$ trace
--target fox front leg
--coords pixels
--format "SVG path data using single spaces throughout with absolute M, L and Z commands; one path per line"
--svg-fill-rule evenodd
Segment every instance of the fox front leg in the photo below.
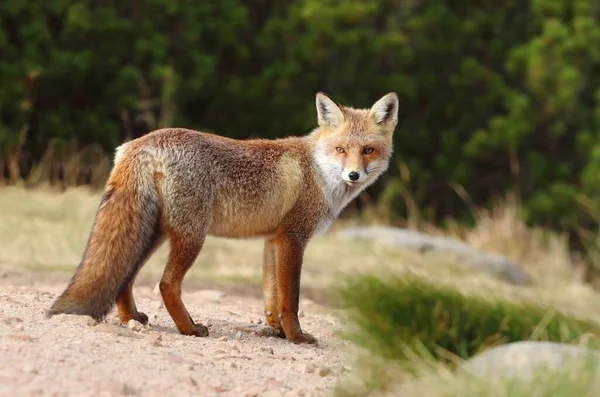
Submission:
M 263 292 L 265 311 L 265 317 L 268 325 L 272 327 L 277 331 L 277 335 L 282 338 L 287 338 L 281 325 L 281 321 L 279 315 L 277 290 L 276 271 L 276 243 L 274 239 L 270 239 L 265 242 L 263 264 Z
M 278 310 L 280 322 L 287 339 L 295 343 L 305 343 L 316 344 L 317 340 L 311 335 L 302 331 L 298 318 L 300 283 L 301 271 L 306 240 L 294 234 L 284 233 L 279 236 L 275 239 L 276 251 L 276 275 Z

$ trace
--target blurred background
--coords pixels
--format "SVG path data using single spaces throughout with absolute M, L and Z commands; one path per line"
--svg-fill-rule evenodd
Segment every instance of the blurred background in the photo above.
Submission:
M 0 299 L 0 314 L 11 311 L 35 331 L 53 295 L 61 292 L 81 259 L 116 146 L 161 127 L 186 127 L 240 139 L 305 135 L 316 127 L 315 93 L 323 90 L 343 105 L 367 108 L 388 91 L 399 93 L 400 121 L 394 136 L 394 157 L 389 171 L 348 207 L 329 233 L 315 238 L 307 248 L 302 273 L 302 308 L 308 307 L 302 320 L 317 337 L 336 340 L 329 315 L 348 314 L 359 332 L 352 339 L 375 354 L 407 364 L 406 370 L 388 374 L 370 361 L 348 376 L 365 382 L 366 389 L 381 389 L 399 381 L 406 390 L 390 395 L 463 396 L 600 395 L 600 378 L 576 368 L 522 385 L 489 383 L 489 377 L 451 378 L 456 361 L 502 343 L 539 340 L 600 345 L 600 250 L 600 0 L 120 0 L 0 0 Z M 235 241 L 209 238 L 185 282 L 185 289 L 217 288 L 239 298 L 240 305 L 262 313 L 262 240 Z M 164 327 L 173 328 L 155 288 L 167 261 L 168 247 L 162 246 L 136 278 L 136 299 L 163 318 Z M 239 333 L 226 305 L 216 326 L 233 340 Z M 414 370 L 423 351 L 434 361 L 435 375 L 416 376 Z M 30 356 L 24 356 L 19 345 L 10 356 L 15 364 L 39 359 L 39 345 L 32 344 Z M 191 314 L 204 316 L 204 301 L 190 301 Z M 311 390 L 330 379 L 313 370 Z M 367 396 L 361 389 L 351 385 L 341 396 Z M 14 377 L 15 391 L 31 381 Z M 59 341 L 68 327 L 49 331 Z M 337 365 L 331 346 L 325 357 Z M 52 371 L 47 386 L 60 378 Z M 596 391 L 584 390 L 593 378 Z M 131 374 L 129 368 L 114 373 Z
M 566 234 L 572 251 L 583 253 L 594 263 L 590 250 L 595 246 L 600 209 L 597 198 L 600 162 L 600 1 L 591 0 L 487 0 L 455 1 L 395 0 L 301 0 L 288 2 L 267 0 L 174 1 L 170 0 L 95 1 L 55 0 L 43 1 L 3 0 L 0 4 L 0 185 L 50 185 L 60 189 L 83 185 L 101 189 L 110 169 L 113 150 L 118 144 L 161 127 L 176 126 L 208 131 L 239 139 L 304 135 L 316 126 L 315 93 L 323 90 L 343 104 L 366 108 L 383 94 L 395 90 L 400 96 L 400 121 L 395 136 L 395 155 L 390 171 L 345 213 L 394 225 L 417 228 L 475 223 L 477 209 L 511 201 L 526 224 Z

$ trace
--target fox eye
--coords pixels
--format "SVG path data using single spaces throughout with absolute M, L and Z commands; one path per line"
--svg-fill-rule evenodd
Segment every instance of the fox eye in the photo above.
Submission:
M 370 147 L 366 147 L 363 149 L 363 153 L 365 154 L 369 154 L 373 153 L 374 149 L 375 148 Z
M 341 147 L 336 147 L 336 151 L 339 153 L 343 153 L 346 151 Z

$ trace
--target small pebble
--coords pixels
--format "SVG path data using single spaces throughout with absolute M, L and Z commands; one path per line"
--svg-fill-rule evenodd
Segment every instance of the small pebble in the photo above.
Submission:
M 143 329 L 143 325 L 139 322 L 133 319 L 132 319 L 128 321 L 127 326 L 130 330 L 138 332 L 142 330 Z

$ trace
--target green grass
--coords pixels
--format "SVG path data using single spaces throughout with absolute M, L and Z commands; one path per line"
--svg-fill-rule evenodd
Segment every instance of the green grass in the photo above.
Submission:
M 450 286 L 439 286 L 414 275 L 397 275 L 384 278 L 369 276 L 363 276 L 349 281 L 341 291 L 342 300 L 349 311 L 350 320 L 357 327 L 348 334 L 349 338 L 377 354 L 389 359 L 410 360 L 414 355 L 427 356 L 447 362 L 471 357 L 483 349 L 498 344 L 526 340 L 543 340 L 576 344 L 584 336 L 600 336 L 600 324 L 562 313 L 553 308 L 526 302 L 515 302 L 481 294 L 465 294 Z

